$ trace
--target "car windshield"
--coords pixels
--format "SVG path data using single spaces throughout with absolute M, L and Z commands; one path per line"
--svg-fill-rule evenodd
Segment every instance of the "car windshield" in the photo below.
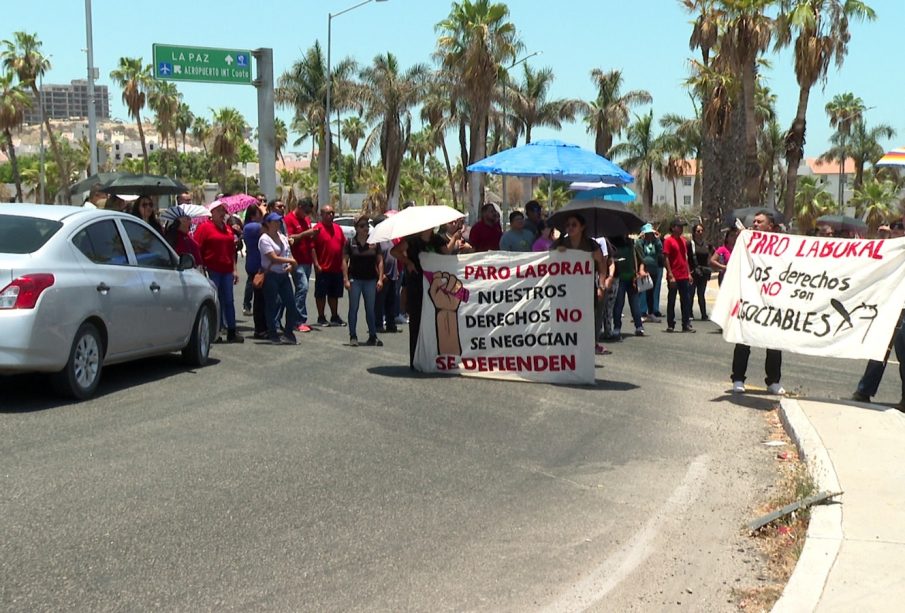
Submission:
M 27 254 L 35 252 L 43 246 L 62 226 L 61 222 L 39 218 L 10 215 L 0 215 L 0 253 L 11 254 Z

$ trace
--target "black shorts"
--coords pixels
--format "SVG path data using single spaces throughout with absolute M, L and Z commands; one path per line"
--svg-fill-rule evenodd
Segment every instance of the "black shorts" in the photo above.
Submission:
M 314 294 L 316 298 L 322 298 L 326 297 L 337 298 L 342 298 L 344 291 L 343 277 L 342 273 L 333 273 L 322 271 L 316 273 Z

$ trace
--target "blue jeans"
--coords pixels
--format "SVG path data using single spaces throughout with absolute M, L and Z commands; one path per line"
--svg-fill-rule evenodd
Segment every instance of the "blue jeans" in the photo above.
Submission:
M 386 330 L 391 331 L 396 330 L 397 326 L 395 319 L 398 314 L 398 308 L 397 301 L 398 295 L 396 290 L 397 280 L 388 278 L 384 282 L 382 289 L 377 293 L 375 310 L 377 327 L 385 327 Z
M 663 275 L 663 268 L 656 268 L 653 272 L 649 271 L 654 282 L 654 287 L 640 294 L 639 302 L 641 315 L 655 315 L 659 313 L 660 293 L 661 283 Z
M 639 307 L 639 295 L 634 285 L 632 280 L 627 280 L 619 279 L 615 300 L 613 316 L 613 323 L 616 335 L 621 332 L 621 319 L 625 303 L 626 293 L 628 295 L 630 310 L 636 330 L 642 328 L 642 322 Z
M 667 305 L 667 327 L 674 330 L 676 321 L 675 314 L 675 309 L 676 295 L 678 294 L 680 302 L 682 323 L 683 328 L 690 327 L 691 313 L 691 284 L 689 280 L 683 280 L 674 282 L 673 286 L 668 288 Z
M 218 297 L 220 303 L 221 319 L 220 325 L 228 330 L 235 331 L 236 325 L 233 288 L 234 284 L 234 275 L 232 272 L 228 273 L 220 273 L 212 271 L 208 271 L 208 276 L 217 289 Z
M 243 300 L 242 304 L 243 310 L 252 310 L 253 292 L 254 288 L 252 283 L 255 272 L 247 272 L 247 276 L 243 296 Z
M 309 288 L 312 264 L 299 264 L 297 268 L 292 272 L 295 291 L 294 298 L 297 309 L 300 315 L 300 323 L 307 323 L 308 316 L 307 309 L 307 296 Z
M 871 397 L 876 395 L 885 370 L 885 363 L 874 360 L 870 360 L 867 365 L 864 373 L 857 387 L 857 391 L 862 394 Z M 903 388 L 903 398 L 905 398 L 905 358 L 905 330 L 900 329 L 894 340 L 894 347 L 896 356 L 899 363 L 899 373 Z
M 358 311 L 361 297 L 364 296 L 366 324 L 368 328 L 369 338 L 376 336 L 375 310 L 376 292 L 376 279 L 364 280 L 351 278 L 350 281 L 349 300 L 348 321 L 349 333 L 351 338 L 357 338 L 357 323 Z
M 278 339 L 279 335 L 277 331 L 278 321 L 278 311 L 281 307 L 285 309 L 286 323 L 284 330 L 288 333 L 296 328 L 300 316 L 294 302 L 292 284 L 288 273 L 280 273 L 268 272 L 265 277 L 264 288 L 264 297 L 268 334 L 271 339 Z

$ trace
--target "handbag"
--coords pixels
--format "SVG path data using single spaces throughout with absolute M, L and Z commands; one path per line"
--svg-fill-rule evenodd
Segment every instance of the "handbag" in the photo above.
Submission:
M 252 283 L 253 288 L 257 289 L 261 289 L 264 284 L 266 273 L 262 271 L 256 273 L 253 278 Z
M 635 282 L 636 288 L 638 292 L 644 292 L 653 289 L 654 285 L 653 279 L 652 279 L 650 274 L 644 273 L 646 274 L 636 276 Z M 637 251 L 634 247 L 632 249 L 633 253 L 636 274 L 640 269 Z
M 636 284 L 638 292 L 645 292 L 653 289 L 654 285 L 653 279 L 650 274 L 645 274 L 638 277 L 636 281 Z

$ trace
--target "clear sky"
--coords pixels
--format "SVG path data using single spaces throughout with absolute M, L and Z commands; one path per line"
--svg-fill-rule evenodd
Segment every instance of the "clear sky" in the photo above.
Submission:
M 509 0 L 510 13 L 528 53 L 538 51 L 542 54 L 528 61 L 533 67 L 550 66 L 556 75 L 552 96 L 591 99 L 595 93 L 588 74 L 594 68 L 623 70 L 625 90 L 642 88 L 652 93 L 655 118 L 669 112 L 692 115 L 692 107 L 682 83 L 688 72 L 690 17 L 676 0 Z M 94 51 L 101 84 L 109 85 L 112 116 L 126 118 L 119 91 L 108 79 L 120 56 L 140 56 L 150 64 L 153 43 L 235 48 L 273 47 L 275 72 L 277 78 L 317 40 L 326 48 L 328 13 L 336 13 L 356 4 L 355 0 L 161 0 L 137 3 L 120 0 L 93 0 Z M 905 81 L 900 77 L 902 59 L 895 53 L 905 19 L 905 0 L 867 0 L 879 14 L 876 22 L 853 25 L 850 52 L 841 71 L 831 68 L 825 87 L 813 88 L 809 107 L 806 157 L 816 157 L 827 149 L 831 131 L 823 107 L 836 94 L 852 90 L 871 108 L 866 115 L 868 124 L 887 123 L 899 132 L 887 148 L 905 144 Z M 436 43 L 435 24 L 448 14 L 451 3 L 444 0 L 390 0 L 363 6 L 333 19 L 333 59 L 349 56 L 365 65 L 377 54 L 392 51 L 404 68 L 418 62 L 429 62 Z M 0 24 L 0 38 L 8 38 L 16 29 L 37 33 L 44 44 L 44 53 L 52 55 L 53 68 L 45 77 L 45 83 L 64 83 L 86 75 L 84 2 L 80 0 L 1 0 L 4 18 Z M 209 109 L 232 105 L 241 111 L 250 125 L 256 126 L 256 96 L 251 86 L 179 83 L 178 87 L 195 114 L 209 115 Z M 799 96 L 789 52 L 767 55 L 772 67 L 766 73 L 771 90 L 778 96 L 777 109 L 782 127 L 789 127 Z M 557 137 L 592 149 L 594 141 L 579 122 L 557 131 L 536 129 L 533 139 Z M 277 115 L 290 120 L 289 109 L 277 109 Z

